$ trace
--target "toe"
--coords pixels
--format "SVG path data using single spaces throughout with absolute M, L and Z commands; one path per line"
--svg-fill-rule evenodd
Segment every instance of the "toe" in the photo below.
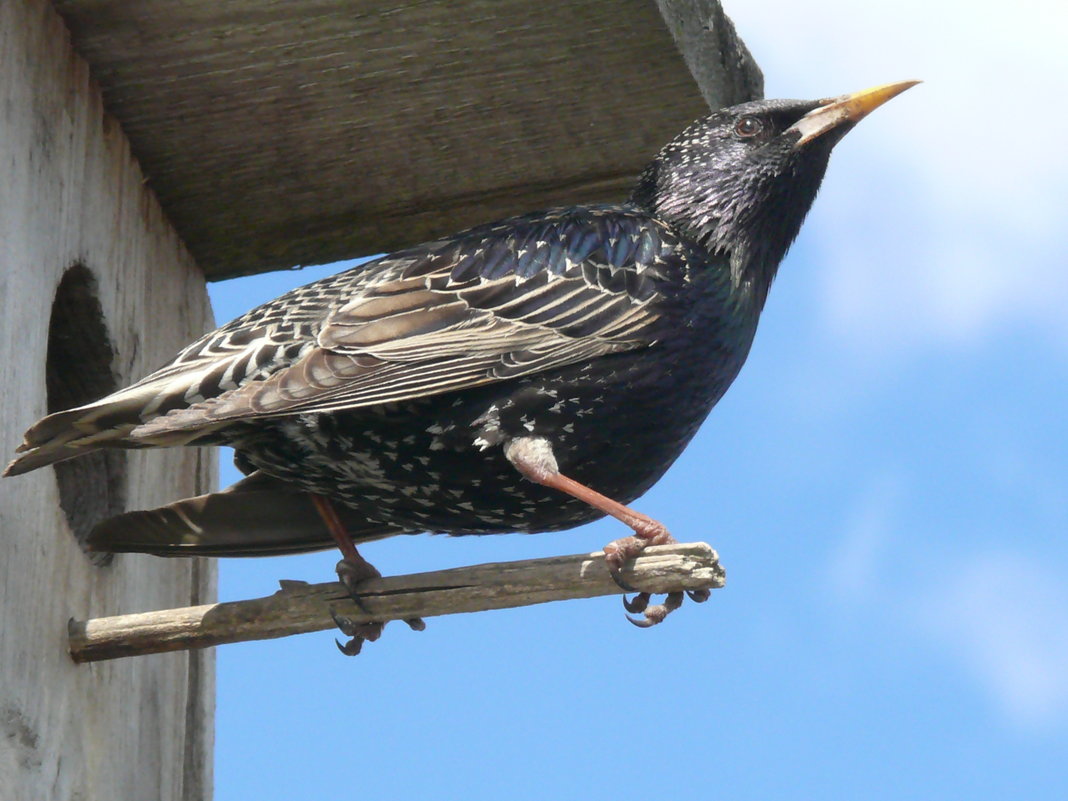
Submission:
M 380 572 L 367 562 L 356 563 L 346 559 L 342 559 L 337 563 L 336 570 L 339 580 L 347 591 L 350 597 L 363 612 L 371 613 L 364 602 L 359 591 L 360 585 L 368 579 L 381 577 Z
M 339 630 L 348 637 L 360 637 L 369 641 L 376 641 L 380 636 L 385 624 L 381 622 L 358 622 L 330 610 L 331 616 Z
M 358 624 L 350 618 L 340 615 L 331 608 L 330 613 L 335 625 L 340 631 L 348 636 L 355 636 L 355 632 Z
M 381 573 L 366 561 L 355 562 L 346 558 L 339 561 L 336 566 L 336 571 L 340 581 L 350 589 L 371 578 L 381 578 Z
M 669 593 L 666 597 L 664 603 L 651 606 L 644 609 L 644 618 L 638 618 L 627 616 L 628 621 L 640 628 L 648 628 L 659 624 L 673 611 L 679 608 L 683 602 L 684 594 L 680 591 Z
M 631 599 L 627 599 L 625 595 L 623 598 L 623 605 L 627 612 L 635 614 L 644 612 L 648 607 L 651 596 L 649 592 L 640 592 Z
M 623 579 L 622 572 L 623 566 L 641 552 L 643 546 L 642 541 L 635 537 L 626 537 L 612 542 L 606 545 L 603 550 L 605 555 L 605 562 L 610 574 L 617 585 L 626 592 L 637 592 L 636 588 L 632 586 Z
M 357 656 L 361 651 L 364 639 L 359 637 L 354 637 L 345 644 L 344 645 L 339 641 L 335 639 L 335 643 L 339 651 L 346 656 Z

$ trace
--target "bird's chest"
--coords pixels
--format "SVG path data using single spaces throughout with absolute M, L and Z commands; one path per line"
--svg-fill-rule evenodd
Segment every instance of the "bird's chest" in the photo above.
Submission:
M 752 342 L 752 333 L 737 332 L 722 340 L 696 328 L 661 346 L 613 356 L 535 376 L 514 384 L 487 390 L 484 397 L 467 397 L 445 421 L 433 424 L 430 448 L 486 460 L 491 453 L 499 453 L 507 440 L 530 436 L 544 438 L 551 444 L 561 472 L 625 503 L 646 491 L 677 458 L 714 405 L 737 375 Z

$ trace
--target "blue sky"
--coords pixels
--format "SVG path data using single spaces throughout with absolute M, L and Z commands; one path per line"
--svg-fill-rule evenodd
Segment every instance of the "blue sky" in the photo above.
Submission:
M 706 540 L 719 550 L 729 583 L 702 607 L 688 605 L 655 630 L 629 627 L 616 597 L 429 620 L 422 634 L 394 624 L 355 660 L 337 655 L 328 633 L 219 648 L 216 796 L 221 801 L 302 797 L 572 799 L 717 796 L 732 799 L 1068 798 L 1068 476 L 1068 292 L 1064 118 L 1066 12 L 1057 4 L 901 0 L 891 5 L 818 0 L 802 4 L 751 0 L 726 6 L 766 74 L 768 96 L 816 97 L 912 77 L 926 81 L 865 120 L 837 149 L 818 202 L 774 286 L 749 363 L 684 456 L 636 506 L 663 521 L 683 540 Z M 372 544 L 365 553 L 385 574 L 594 550 L 624 532 L 604 520 L 567 533 L 486 538 L 404 537 Z M 222 562 L 221 597 L 231 599 L 269 594 L 278 578 L 331 579 L 336 554 Z M 214 284 L 211 291 L 220 322 L 338 265 Z

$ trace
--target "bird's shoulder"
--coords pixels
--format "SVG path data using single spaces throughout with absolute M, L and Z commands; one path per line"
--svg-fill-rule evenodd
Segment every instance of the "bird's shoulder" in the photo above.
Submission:
M 403 278 L 435 274 L 447 277 L 454 284 L 512 277 L 521 283 L 543 273 L 555 278 L 568 277 L 580 278 L 591 287 L 610 292 L 626 294 L 640 303 L 656 292 L 659 283 L 682 280 L 688 262 L 682 257 L 682 240 L 671 227 L 636 206 L 602 204 L 553 209 L 471 228 L 452 236 L 391 255 L 381 266 Z

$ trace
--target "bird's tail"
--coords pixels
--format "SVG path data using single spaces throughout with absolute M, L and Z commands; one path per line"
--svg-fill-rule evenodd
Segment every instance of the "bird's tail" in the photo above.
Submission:
M 334 542 L 307 492 L 257 471 L 223 491 L 190 498 L 151 510 L 129 512 L 106 520 L 96 526 L 89 535 L 88 545 L 94 551 L 146 553 L 161 556 L 260 556 L 290 554 L 325 549 L 333 546 Z M 342 522 L 357 543 L 402 533 L 401 529 L 369 523 L 358 513 L 339 504 L 334 504 Z
M 82 406 L 51 414 L 41 419 L 26 431 L 23 443 L 16 449 L 21 455 L 11 461 L 3 472 L 4 477 L 18 475 L 106 447 L 135 448 L 182 445 L 211 433 L 211 427 L 148 438 L 130 438 L 129 433 L 146 420 L 161 414 L 159 382 L 143 382 Z

